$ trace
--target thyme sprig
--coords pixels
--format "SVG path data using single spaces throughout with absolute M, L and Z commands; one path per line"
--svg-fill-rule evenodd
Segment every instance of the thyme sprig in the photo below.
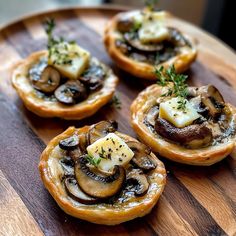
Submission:
M 53 35 L 53 30 L 55 29 L 56 25 L 54 19 L 47 19 L 44 24 L 45 24 L 45 30 L 48 37 L 47 45 L 48 53 L 48 58 L 51 59 L 53 58 L 53 64 L 62 65 L 71 65 L 72 63 L 71 56 L 71 52 L 69 55 L 69 50 L 68 46 L 69 44 L 73 44 L 75 43 L 74 41 L 68 42 L 65 41 L 63 37 L 61 37 L 58 39 L 54 38 Z M 73 53 L 78 55 L 78 53 L 76 52 Z
M 92 165 L 96 167 L 100 164 L 101 160 L 101 158 L 100 157 L 96 158 L 91 156 L 87 154 L 86 156 L 86 160 Z
M 188 95 L 188 93 L 186 81 L 188 77 L 187 75 L 179 74 L 177 74 L 174 65 L 173 65 L 168 68 L 165 71 L 163 66 L 159 68 L 155 68 L 155 73 L 158 79 L 157 83 L 161 86 L 164 87 L 168 87 L 167 92 L 163 93 L 164 94 L 160 95 L 164 97 L 169 96 L 179 97 L 178 105 L 177 109 L 184 110 L 185 110 L 187 101 L 186 98 Z

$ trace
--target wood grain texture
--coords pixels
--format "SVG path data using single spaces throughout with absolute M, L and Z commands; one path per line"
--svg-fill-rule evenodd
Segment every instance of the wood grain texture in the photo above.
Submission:
M 134 133 L 129 124 L 130 118 L 129 107 L 132 101 L 148 84 L 118 69 L 106 54 L 102 41 L 102 34 L 104 26 L 109 18 L 118 12 L 117 10 L 101 9 L 84 9 L 62 10 L 39 15 L 20 21 L 1 30 L 0 35 L 0 59 L 1 63 L 0 72 L 0 90 L 1 94 L 0 99 L 0 138 L 2 146 L 0 150 L 0 169 L 6 178 L 5 180 L 0 179 L 0 186 L 8 181 L 8 188 L 20 197 L 39 226 L 45 235 L 236 235 L 236 162 L 234 158 L 230 157 L 212 167 L 192 167 L 178 164 L 162 159 L 169 171 L 166 188 L 162 197 L 151 213 L 145 217 L 113 227 L 95 225 L 76 219 L 65 214 L 56 204 L 50 195 L 44 188 L 39 176 L 37 168 L 40 154 L 48 141 L 71 125 L 78 127 L 95 123 L 103 119 L 116 119 L 119 123 L 119 130 L 135 137 Z M 64 36 L 69 40 L 75 39 L 81 46 L 89 50 L 94 56 L 111 66 L 120 79 L 116 94 L 120 97 L 122 104 L 122 109 L 118 110 L 108 105 L 104 106 L 96 115 L 81 121 L 65 121 L 58 119 L 47 119 L 38 117 L 25 109 L 10 83 L 12 70 L 19 59 L 25 57 L 34 51 L 45 48 L 46 42 L 46 36 L 44 32 L 42 23 L 48 17 L 54 17 L 58 26 L 55 33 Z M 196 37 L 199 42 L 199 54 L 198 59 L 187 72 L 190 84 L 199 85 L 211 83 L 219 88 L 226 100 L 236 105 L 236 67 L 235 63 L 236 57 L 232 51 L 204 32 L 181 20 L 177 20 L 177 24 L 181 26 L 185 31 Z M 9 226 L 16 230 L 18 229 L 12 222 Z M 2 214 L 3 219 L 8 216 Z
M 38 225 L 18 195 L 7 180 L 0 170 L 0 213 L 1 211 L 0 218 L 0 235 L 4 236 L 13 235 L 24 236 L 29 233 L 33 236 L 39 235 L 39 236 L 44 234 L 40 229 Z

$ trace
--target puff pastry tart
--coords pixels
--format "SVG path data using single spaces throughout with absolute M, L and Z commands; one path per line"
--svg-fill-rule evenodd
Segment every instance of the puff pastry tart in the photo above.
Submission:
M 132 121 L 132 126 L 140 138 L 157 153 L 173 161 L 194 165 L 202 165 L 208 166 L 220 161 L 233 151 L 235 144 L 236 110 L 233 106 L 225 102 L 219 91 L 212 85 L 208 85 L 200 87 L 185 87 L 183 91 L 183 87 L 179 90 L 177 83 L 173 83 L 169 82 L 166 87 L 156 84 L 152 85 L 141 92 L 131 105 Z M 176 96 L 174 89 L 178 90 L 179 94 L 184 91 L 186 97 Z
M 58 117 L 66 119 L 81 119 L 93 115 L 100 108 L 111 100 L 117 84 L 118 78 L 113 74 L 112 70 L 95 58 L 91 56 L 89 52 L 80 47 L 74 42 L 67 42 L 63 40 L 57 40 L 52 37 L 52 30 L 54 26 L 54 22 L 48 22 L 48 26 L 47 30 L 48 36 L 48 50 L 36 52 L 31 55 L 20 63 L 13 72 L 12 82 L 20 97 L 28 109 L 38 115 L 44 117 Z
M 165 168 L 162 162 L 158 160 L 148 147 L 130 136 L 117 132 L 117 123 L 113 121 L 103 121 L 93 125 L 77 129 L 73 127 L 68 128 L 65 132 L 54 138 L 48 145 L 41 155 L 39 166 L 41 177 L 45 186 L 61 208 L 68 214 L 81 219 L 98 224 L 113 225 L 117 224 L 143 216 L 150 212 L 160 196 L 164 188 L 166 181 L 166 173 Z
M 175 28 L 175 18 L 165 11 L 154 11 L 144 10 L 142 11 L 130 11 L 116 15 L 107 26 L 105 30 L 104 41 L 107 51 L 111 57 L 117 64 L 122 69 L 140 78 L 152 80 L 156 78 L 153 72 L 153 65 L 157 66 L 163 66 L 167 68 L 174 63 L 177 72 L 182 72 L 189 68 L 190 64 L 195 60 L 197 53 L 196 46 L 193 38 L 187 35 L 179 29 Z

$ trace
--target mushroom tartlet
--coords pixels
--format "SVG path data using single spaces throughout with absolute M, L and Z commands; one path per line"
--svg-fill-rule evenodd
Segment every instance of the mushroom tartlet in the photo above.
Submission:
M 164 188 L 166 181 L 166 172 L 163 164 L 151 151 L 148 147 L 130 136 L 117 132 L 117 123 L 113 121 L 102 121 L 94 125 L 77 129 L 73 127 L 68 128 L 67 130 L 53 139 L 42 153 L 39 168 L 42 180 L 45 186 L 61 208 L 68 214 L 81 219 L 98 224 L 113 225 L 117 224 L 143 216 L 150 212 L 159 198 Z
M 36 52 L 31 55 L 20 63 L 14 71 L 12 78 L 12 82 L 20 97 L 28 109 L 38 115 L 44 117 L 58 117 L 66 119 L 81 119 L 93 115 L 99 109 L 111 100 L 116 86 L 118 82 L 118 78 L 113 74 L 112 70 L 95 58 L 91 56 L 89 52 L 81 48 L 74 42 L 67 42 L 62 39 L 58 40 L 52 37 L 52 31 L 55 26 L 53 22 L 49 20 L 46 31 L 48 34 L 48 50 Z
M 165 11 L 156 11 L 145 10 L 141 11 L 133 11 L 117 14 L 107 26 L 105 30 L 104 41 L 107 51 L 111 57 L 117 64 L 122 69 L 140 78 L 145 79 L 153 80 L 156 78 L 153 72 L 153 65 L 160 66 L 167 68 L 174 63 L 177 72 L 182 72 L 189 68 L 190 64 L 196 59 L 197 52 L 194 39 L 180 31 L 180 29 L 175 28 L 175 18 Z
M 208 85 L 200 87 L 188 87 L 184 84 L 185 76 L 175 74 L 173 71 L 169 70 L 167 72 L 159 73 L 159 78 L 162 78 L 160 83 L 152 85 L 141 92 L 131 105 L 132 125 L 135 131 L 143 142 L 150 146 L 152 150 L 173 161 L 194 165 L 201 165 L 206 166 L 211 165 L 223 159 L 233 151 L 235 145 L 236 109 L 230 104 L 225 102 L 219 91 L 212 85 Z

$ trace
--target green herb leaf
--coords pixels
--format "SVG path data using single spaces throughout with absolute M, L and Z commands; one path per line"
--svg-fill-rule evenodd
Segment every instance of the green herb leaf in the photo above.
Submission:
M 87 154 L 86 157 L 86 159 L 88 162 L 96 167 L 100 164 L 101 160 L 101 158 L 100 157 L 96 158 L 93 157 Z
M 177 74 L 174 65 L 173 65 L 168 68 L 165 71 L 163 66 L 159 68 L 155 68 L 155 73 L 158 80 L 157 82 L 159 85 L 164 87 L 168 87 L 168 91 L 165 93 L 160 96 L 172 96 L 179 97 L 180 99 L 178 109 L 185 110 L 187 101 L 186 98 L 188 95 L 187 86 L 186 81 L 188 77 L 187 75 L 179 74 Z

